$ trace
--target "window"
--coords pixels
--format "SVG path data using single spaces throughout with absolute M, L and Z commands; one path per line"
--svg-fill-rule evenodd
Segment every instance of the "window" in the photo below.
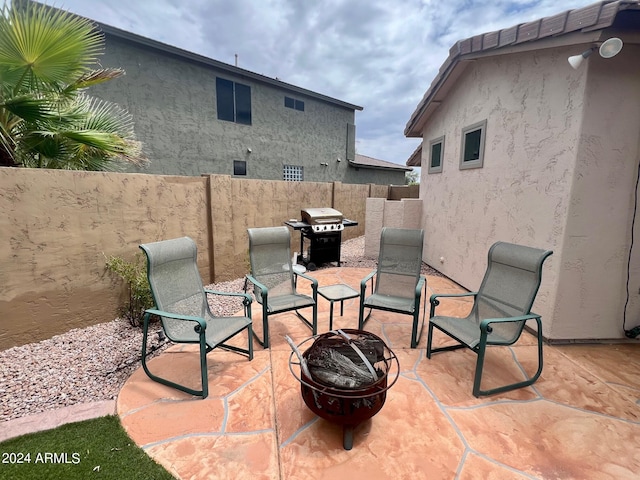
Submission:
M 304 111 L 304 102 L 290 97 L 285 96 L 284 101 L 285 107 L 290 108 L 301 111 Z
M 249 86 L 238 83 L 218 77 L 216 80 L 216 91 L 218 119 L 247 125 L 251 125 L 251 90 Z
M 287 165 L 283 165 L 283 181 L 303 181 L 303 166 Z
M 429 154 L 428 173 L 438 173 L 442 172 L 442 164 L 443 160 L 444 146 L 445 136 L 442 136 L 429 142 Z
M 246 167 L 246 161 L 234 161 L 233 164 L 233 175 L 240 176 L 246 176 L 247 172 Z
M 463 128 L 462 133 L 461 155 L 460 162 L 460 169 L 480 168 L 483 166 L 486 124 L 486 120 Z

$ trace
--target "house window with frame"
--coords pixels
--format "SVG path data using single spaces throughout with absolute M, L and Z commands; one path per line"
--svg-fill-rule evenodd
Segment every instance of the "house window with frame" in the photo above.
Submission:
M 285 107 L 294 109 L 299 111 L 303 111 L 304 113 L 304 101 L 299 100 L 289 97 L 285 96 L 284 99 L 284 103 Z
M 233 163 L 233 175 L 236 176 L 246 176 L 247 174 L 247 162 L 245 161 L 234 160 Z
M 289 165 L 283 165 L 283 181 L 303 181 L 304 179 L 303 170 L 303 166 Z
M 483 167 L 486 127 L 487 121 L 484 120 L 475 124 L 466 127 L 462 129 L 460 169 L 466 169 L 479 168 Z
M 216 94 L 218 119 L 220 120 L 233 122 L 246 125 L 251 125 L 251 89 L 249 86 L 218 77 L 216 79 Z
M 429 141 L 429 154 L 428 173 L 442 173 L 442 167 L 444 151 L 445 135 Z

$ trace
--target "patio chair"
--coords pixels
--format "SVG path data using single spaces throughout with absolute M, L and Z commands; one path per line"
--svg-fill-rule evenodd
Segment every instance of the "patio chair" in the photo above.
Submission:
M 413 320 L 411 339 L 411 348 L 416 348 L 422 333 L 425 318 L 426 302 L 426 277 L 421 275 L 422 257 L 424 234 L 423 230 L 384 227 L 381 232 L 380 247 L 377 269 L 373 271 L 361 281 L 360 290 L 359 321 L 359 329 L 363 330 L 365 322 L 371 317 L 373 309 L 389 311 L 412 316 Z M 418 332 L 421 297 L 423 301 L 423 308 L 422 323 Z M 366 297 L 367 281 L 371 284 L 371 295 Z M 369 308 L 369 313 L 365 319 L 364 315 L 365 308 Z
M 196 396 L 208 397 L 207 353 L 217 347 L 223 348 L 246 354 L 250 361 L 253 357 L 252 341 L 251 296 L 241 293 L 228 293 L 204 290 L 196 261 L 196 246 L 192 239 L 185 237 L 139 245 L 147 257 L 147 273 L 156 308 L 145 310 L 143 329 L 142 364 L 145 372 L 152 380 Z M 151 373 L 146 362 L 147 352 L 147 339 L 151 314 L 159 316 L 166 337 L 174 343 L 199 344 L 200 365 L 202 390 L 196 390 L 160 377 Z M 207 299 L 207 294 L 211 294 L 242 297 L 244 316 L 218 317 L 211 313 Z M 248 333 L 248 349 L 244 349 L 223 343 L 246 329 Z
M 427 346 L 427 358 L 431 358 L 432 353 L 463 348 L 468 348 L 477 354 L 477 358 L 473 388 L 473 395 L 477 397 L 499 393 L 531 385 L 539 378 L 543 367 L 543 346 L 541 317 L 530 311 L 540 286 L 543 262 L 554 252 L 497 241 L 489 250 L 487 269 L 478 291 L 461 294 L 433 294 L 430 299 L 431 303 Z M 483 391 L 481 385 L 485 356 L 487 346 L 508 346 L 514 344 L 519 338 L 528 320 L 535 320 L 537 324 L 538 368 L 536 374 L 523 381 Z M 440 303 L 437 298 L 474 296 L 474 303 L 469 315 L 464 318 L 436 316 L 435 309 Z M 432 336 L 434 327 L 456 340 L 458 344 L 436 348 L 432 348 Z
M 262 306 L 263 330 L 263 339 L 256 337 L 259 343 L 265 348 L 269 348 L 269 333 L 268 318 L 272 315 L 294 310 L 296 314 L 312 331 L 313 336 L 317 334 L 317 292 L 318 284 L 317 280 L 294 270 L 292 266 L 292 257 L 290 247 L 290 234 L 287 227 L 252 228 L 248 229 L 250 265 L 251 273 L 246 276 L 245 283 L 245 293 L 249 282 L 253 285 L 253 292 L 257 302 Z M 302 277 L 311 283 L 312 296 L 297 293 L 297 277 Z M 312 307 L 312 320 L 310 321 L 298 312 L 299 309 Z

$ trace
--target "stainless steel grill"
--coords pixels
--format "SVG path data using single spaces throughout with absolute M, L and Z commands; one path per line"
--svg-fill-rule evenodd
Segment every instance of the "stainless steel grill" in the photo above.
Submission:
M 345 227 L 359 225 L 354 221 L 345 219 L 342 213 L 332 208 L 321 207 L 323 208 L 306 208 L 301 210 L 301 221 L 294 219 L 284 222 L 288 226 L 300 232 L 300 251 L 302 263 L 306 265 L 309 270 L 313 270 L 318 265 L 330 262 L 337 262 L 340 267 L 341 235 Z M 305 250 L 305 239 L 309 240 L 307 250 Z
M 342 213 L 332 208 L 308 208 L 301 210 L 302 221 L 307 223 L 315 233 L 331 231 L 340 231 L 344 229 Z

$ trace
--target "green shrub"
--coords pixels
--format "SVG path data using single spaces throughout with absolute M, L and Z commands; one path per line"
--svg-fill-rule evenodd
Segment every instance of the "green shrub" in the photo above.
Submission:
M 133 262 L 129 262 L 119 257 L 112 256 L 107 259 L 106 264 L 107 270 L 117 275 L 127 283 L 129 288 L 129 302 L 121 308 L 121 314 L 130 322 L 132 326 L 141 326 L 143 319 L 145 310 L 154 307 L 154 303 L 146 272 L 146 261 L 143 253 L 137 253 Z

